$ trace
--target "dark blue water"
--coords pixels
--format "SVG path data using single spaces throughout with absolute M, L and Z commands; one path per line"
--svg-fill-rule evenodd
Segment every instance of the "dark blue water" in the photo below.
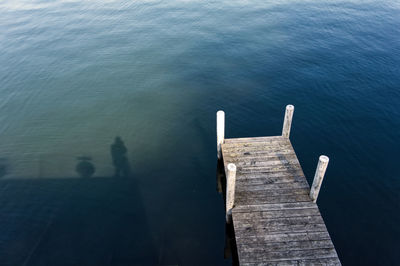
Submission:
M 295 104 L 295 111 L 291 139 L 309 183 L 312 179 L 319 154 L 329 155 L 330 163 L 319 197 L 318 204 L 340 258 L 345 265 L 396 265 L 400 259 L 400 172 L 399 168 L 400 130 L 400 4 L 395 1 L 162 1 L 0 1 L 0 265 L 230 265 L 231 259 L 224 259 L 225 245 L 224 207 L 222 198 L 216 189 L 215 111 L 222 109 L 227 113 L 226 137 L 280 135 L 285 104 Z M 115 168 L 125 168 L 116 162 L 110 150 L 116 136 L 121 136 L 127 151 L 118 153 L 117 160 L 130 167 L 128 173 L 115 177 Z

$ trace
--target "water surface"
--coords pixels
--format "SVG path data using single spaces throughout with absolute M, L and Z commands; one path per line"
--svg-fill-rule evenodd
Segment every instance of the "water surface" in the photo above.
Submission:
M 231 259 L 224 259 L 225 233 L 223 200 L 216 189 L 215 112 L 220 109 L 226 110 L 226 137 L 280 135 L 285 104 L 295 104 L 295 112 L 291 138 L 307 178 L 311 182 L 319 154 L 327 154 L 331 160 L 318 202 L 322 214 L 343 264 L 354 265 L 394 264 L 399 260 L 400 236 L 400 172 L 397 167 L 400 135 L 400 4 L 394 1 L 196 1 L 5 1 L 0 4 L 0 265 L 230 265 Z M 127 149 L 126 157 L 131 169 L 128 177 L 116 177 L 110 146 L 119 135 Z M 82 178 L 76 170 L 82 156 L 87 157 L 95 172 L 90 177 Z

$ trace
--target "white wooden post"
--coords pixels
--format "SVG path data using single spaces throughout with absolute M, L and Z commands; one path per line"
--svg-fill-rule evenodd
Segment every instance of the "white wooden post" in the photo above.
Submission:
M 225 129 L 225 115 L 224 111 L 221 111 L 221 110 L 217 112 L 217 151 L 217 155 L 218 159 L 221 159 L 222 155 L 221 148 L 221 143 L 222 145 L 224 141 Z
M 227 176 L 226 197 L 226 222 L 230 224 L 232 217 L 232 209 L 234 205 L 235 190 L 236 172 L 236 168 L 235 164 L 231 163 L 230 162 L 227 166 Z
M 312 186 L 311 185 L 310 196 L 314 203 L 317 201 L 318 196 L 321 186 L 329 161 L 329 158 L 324 155 L 319 156 L 319 160 L 315 174 Z
M 294 110 L 294 106 L 292 105 L 287 105 L 286 108 L 284 120 L 282 132 L 282 136 L 286 138 L 289 138 L 290 134 L 291 127 Z

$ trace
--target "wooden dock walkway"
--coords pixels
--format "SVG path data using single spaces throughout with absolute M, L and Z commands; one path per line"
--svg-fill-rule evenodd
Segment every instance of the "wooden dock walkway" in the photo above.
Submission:
M 227 181 L 226 201 L 227 215 L 227 222 L 233 221 L 238 256 L 240 265 L 340 265 L 340 261 L 318 208 L 316 201 L 322 181 L 329 159 L 321 155 L 311 190 L 289 139 L 291 123 L 294 107 L 289 105 L 286 110 L 285 119 L 282 136 L 248 138 L 224 139 L 224 113 L 217 114 L 218 147 L 219 157 L 223 160 Z

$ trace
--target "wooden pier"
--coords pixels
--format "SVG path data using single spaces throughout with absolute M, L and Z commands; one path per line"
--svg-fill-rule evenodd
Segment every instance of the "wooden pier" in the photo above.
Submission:
M 226 193 L 226 218 L 228 223 L 233 222 L 234 230 L 239 261 L 240 265 L 341 265 L 337 254 L 316 203 L 319 191 L 329 160 L 325 155 L 320 157 L 311 190 L 289 139 L 294 107 L 289 104 L 286 109 L 282 136 L 226 139 L 224 137 L 225 114 L 220 110 L 217 114 L 217 139 L 218 157 L 223 160 L 227 180 Z

